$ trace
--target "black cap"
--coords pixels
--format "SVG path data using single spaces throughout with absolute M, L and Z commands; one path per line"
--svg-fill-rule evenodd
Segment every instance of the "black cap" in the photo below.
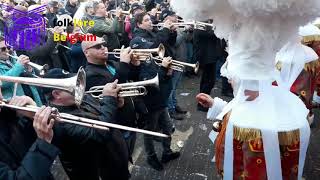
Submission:
M 160 9 L 166 9 L 170 7 L 170 4 L 165 2 L 161 2 L 163 3 L 160 3 Z
M 58 9 L 59 5 L 59 2 L 55 0 L 51 0 L 53 1 L 48 2 L 48 6 L 51 7 L 57 7 Z
M 143 9 L 145 8 L 143 6 L 137 3 L 134 3 L 131 5 L 130 12 L 131 13 L 133 14 L 134 11 L 138 9 L 144 10 Z
M 75 73 L 69 73 L 69 72 L 59 68 L 53 68 L 55 69 L 51 69 L 42 77 L 44 78 L 59 79 L 63 79 L 72 77 L 76 75 Z M 47 94 L 51 93 L 54 88 L 43 88 L 43 94 Z
M 165 9 L 165 11 L 164 9 L 160 15 L 160 20 L 163 21 L 166 17 L 174 15 L 176 15 L 176 13 L 175 12 L 168 9 Z
M 135 37 L 135 38 L 131 40 L 130 45 L 131 48 L 134 49 L 150 49 L 152 47 L 153 43 L 141 37 Z

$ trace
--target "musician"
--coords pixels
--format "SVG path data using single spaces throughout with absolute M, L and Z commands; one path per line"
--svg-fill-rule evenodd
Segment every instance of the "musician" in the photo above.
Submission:
M 172 76 L 172 69 L 170 69 L 171 59 L 170 57 L 168 58 L 164 58 L 160 67 L 156 65 L 154 61 L 147 61 L 141 64 L 139 79 L 142 80 L 150 79 L 154 77 L 159 73 L 159 84 L 160 88 L 151 87 L 147 87 L 148 93 L 143 98 L 148 110 L 148 113 L 144 114 L 142 118 L 145 120 L 145 127 L 147 130 L 156 131 L 158 128 L 162 130 L 164 134 L 170 135 L 174 132 L 174 127 L 170 118 L 168 114 L 168 98 L 170 94 L 172 87 L 171 74 Z M 159 160 L 155 151 L 153 141 L 153 137 L 149 135 L 144 135 L 144 142 L 145 148 L 147 155 L 147 163 L 153 168 L 159 171 L 163 170 L 163 166 L 162 163 L 166 163 L 180 156 L 180 152 L 173 152 L 170 147 L 171 145 L 171 137 L 162 139 L 163 152 L 161 162 Z M 154 43 L 150 42 L 149 43 L 146 39 L 139 37 L 132 39 L 130 46 L 137 49 L 148 49 L 152 47 Z
M 135 17 L 136 15 L 141 13 L 145 11 L 144 10 L 143 6 L 141 6 L 141 5 L 137 3 L 133 3 L 131 6 L 130 11 L 132 17 L 128 16 L 126 16 L 125 21 L 125 32 L 127 33 L 130 40 L 133 38 L 133 33 L 136 26 L 135 23 Z
M 108 60 L 107 56 L 108 48 L 104 46 L 105 42 L 102 38 L 97 37 L 97 41 L 92 42 L 88 41 L 82 41 L 82 49 L 87 59 L 88 63 L 85 69 L 87 77 L 87 83 L 86 90 L 94 86 L 103 85 L 112 82 L 116 79 L 118 79 L 120 83 L 124 83 L 128 80 L 137 80 L 138 75 L 134 73 L 140 67 L 134 66 L 131 62 L 131 54 L 130 49 L 124 49 L 120 54 L 120 62 Z M 118 124 L 135 127 L 137 122 L 136 111 L 134 103 L 131 98 L 124 98 L 124 103 L 118 110 L 116 120 Z M 135 133 L 131 132 L 122 131 L 124 137 L 127 143 L 130 157 L 133 152 L 136 137 Z M 119 100 L 123 101 L 123 99 Z
M 50 171 L 50 169 L 59 151 L 57 147 L 51 144 L 54 134 L 52 129 L 54 120 L 50 119 L 51 109 L 50 107 L 42 107 L 35 115 L 34 117 L 28 114 L 23 113 L 19 111 L 15 111 L 5 108 L 1 108 L 0 117 L 0 179 L 11 180 L 21 179 L 30 180 L 38 179 L 45 180 L 52 180 L 54 179 Z M 21 106 L 30 105 L 36 105 L 34 101 L 30 97 L 24 96 L 17 96 L 10 100 L 11 105 Z M 0 91 L 0 98 L 2 101 L 1 89 Z
M 168 107 L 169 113 L 171 118 L 178 120 L 182 120 L 184 119 L 184 115 L 182 115 L 187 113 L 188 112 L 179 106 L 176 97 L 176 89 L 178 86 L 181 80 L 182 76 L 182 72 L 177 71 L 173 71 L 172 78 L 172 88 L 168 101 Z M 178 22 L 178 18 L 174 12 L 167 9 L 164 9 L 160 15 L 160 20 L 164 22 L 167 21 L 171 21 L 172 23 L 176 23 Z M 170 49 L 172 53 L 173 51 L 175 55 L 175 57 L 177 57 L 176 44 L 174 46 L 170 45 L 167 49 L 171 48 Z M 176 32 L 178 37 L 178 33 L 176 29 L 172 30 Z M 175 42 L 178 43 L 178 41 Z
M 29 76 L 33 74 L 32 68 L 28 65 L 30 61 L 29 57 L 25 55 L 19 55 L 18 60 L 12 59 L 14 58 L 9 57 L 8 53 L 10 52 L 8 48 L 5 43 L 4 39 L 0 36 L 0 75 L 13 76 L 20 77 Z M 33 98 L 39 107 L 40 106 L 42 105 L 41 99 L 38 91 L 35 87 L 31 86 L 18 84 L 16 90 L 16 95 L 18 96 L 27 95 Z M 9 99 L 13 96 L 14 96 L 14 83 L 7 82 L 3 82 L 2 86 L 3 94 L 4 98 Z
M 55 126 L 56 137 L 53 142 L 57 144 L 61 151 L 59 157 L 66 172 L 71 180 L 87 179 L 94 180 L 99 180 L 99 176 L 103 180 L 114 179 L 127 180 L 129 175 L 128 166 L 128 153 L 126 143 L 124 140 L 120 131 L 116 129 L 110 129 L 110 132 L 107 131 L 84 127 L 67 123 L 61 124 Z M 51 88 L 45 88 L 44 92 L 49 102 L 49 105 L 56 108 L 61 112 L 92 119 L 108 122 L 115 123 L 115 117 L 118 106 L 117 95 L 120 88 L 116 87 L 116 82 L 105 85 L 103 92 L 103 99 L 100 101 L 89 95 L 85 95 L 80 107 L 76 105 L 74 96 L 70 93 L 62 90 Z M 44 78 L 69 78 L 75 76 L 75 74 L 69 73 L 60 69 L 56 68 L 48 71 Z
M 48 19 L 49 27 L 52 27 L 53 28 L 55 23 L 57 20 L 57 16 L 56 16 L 59 9 L 59 2 L 55 0 L 50 0 L 52 1 L 49 1 L 47 5 L 47 9 L 46 18 Z
M 96 35 L 100 37 L 104 37 L 105 41 L 108 42 L 108 49 L 111 50 L 115 49 L 120 48 L 120 44 L 117 33 L 123 33 L 123 28 L 124 30 L 123 24 L 123 20 L 120 19 L 121 13 L 120 9 L 119 11 L 118 9 L 113 20 L 109 18 L 106 18 L 107 11 L 105 6 L 103 3 L 95 2 L 93 3 L 94 15 L 94 19 L 95 23 L 93 28 L 90 28 L 88 32 Z
M 71 17 L 73 17 L 77 10 L 79 6 L 79 0 L 68 0 L 65 6 L 65 10 L 66 10 L 70 13 Z
M 161 30 L 157 30 L 153 28 L 152 23 L 150 17 L 147 13 L 141 13 L 136 15 L 135 19 L 136 23 L 136 28 L 134 31 L 134 38 L 139 37 L 141 37 L 154 44 L 151 48 L 155 48 L 159 46 L 161 42 L 165 46 L 166 52 L 165 56 L 169 56 L 175 59 L 174 52 L 175 51 L 171 48 L 175 45 L 177 36 L 176 27 L 172 25 L 173 22 L 169 19 L 165 20 L 163 28 Z

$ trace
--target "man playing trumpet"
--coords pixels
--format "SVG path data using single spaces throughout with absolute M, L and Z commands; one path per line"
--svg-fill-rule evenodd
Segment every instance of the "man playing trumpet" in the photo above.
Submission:
M 28 64 L 30 61 L 29 57 L 25 55 L 20 55 L 17 60 L 10 58 L 8 53 L 10 52 L 8 48 L 5 43 L 4 39 L 0 37 L 0 75 L 14 76 L 19 77 L 28 76 L 33 73 L 31 68 Z M 35 87 L 26 85 L 20 85 L 19 83 L 15 89 L 15 84 L 10 82 L 3 82 L 2 86 L 3 94 L 4 98 L 8 99 L 16 95 L 20 96 L 27 95 L 33 98 L 39 106 L 42 105 L 42 104 L 39 93 Z
M 138 63 L 135 61 L 131 61 L 132 51 L 131 53 L 130 48 L 124 49 L 120 52 L 120 62 L 108 60 L 107 56 L 108 48 L 104 46 L 105 42 L 102 38 L 97 37 L 97 41 L 93 42 L 82 42 L 82 49 L 87 59 L 88 63 L 85 69 L 87 76 L 87 83 L 86 90 L 89 90 L 91 87 L 96 86 L 104 85 L 107 83 L 113 82 L 116 79 L 118 79 L 120 83 L 124 83 L 129 79 L 134 81 L 136 75 L 134 73 L 138 67 L 135 66 L 131 63 Z M 137 122 L 136 112 L 134 102 L 129 96 L 128 98 L 120 98 L 119 100 L 123 102 L 123 103 L 118 110 L 116 117 L 116 123 L 122 125 L 130 126 L 131 127 L 135 127 Z M 136 137 L 135 138 L 135 133 L 131 132 L 123 131 L 123 135 L 128 145 L 129 155 L 131 155 L 133 151 Z

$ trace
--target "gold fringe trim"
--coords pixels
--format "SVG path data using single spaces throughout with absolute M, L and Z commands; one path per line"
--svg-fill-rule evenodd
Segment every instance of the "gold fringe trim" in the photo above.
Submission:
M 314 41 L 320 41 L 320 35 L 312 35 L 308 36 L 303 36 L 302 43 L 304 44 L 308 44 Z
M 320 61 L 318 58 L 318 60 L 310 62 L 306 64 L 305 63 L 304 70 L 305 70 L 312 73 L 316 73 L 316 71 L 319 67 L 320 69 Z
M 260 138 L 262 138 L 261 131 L 257 129 L 243 128 L 235 127 L 234 125 L 234 139 L 238 140 L 239 141 L 247 141 L 254 140 Z M 282 145 L 291 145 L 299 141 L 300 135 L 299 130 L 300 129 L 286 132 L 279 132 L 278 134 L 279 144 Z

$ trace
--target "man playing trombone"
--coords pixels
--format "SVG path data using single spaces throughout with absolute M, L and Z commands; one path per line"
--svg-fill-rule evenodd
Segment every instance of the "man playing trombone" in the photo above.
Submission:
M 29 57 L 25 55 L 21 55 L 16 59 L 9 57 L 9 50 L 5 43 L 4 39 L 0 36 L 0 75 L 14 76 L 18 77 L 29 76 L 33 74 L 32 69 L 28 64 L 30 61 Z M 4 98 L 8 99 L 16 95 L 18 96 L 27 95 L 33 98 L 36 102 L 38 106 L 42 105 L 41 99 L 37 89 L 35 87 L 26 85 L 15 84 L 10 82 L 3 82 L 2 87 L 3 94 Z
M 32 180 L 37 179 L 48 180 L 52 180 L 54 179 L 50 171 L 50 169 L 55 159 L 59 152 L 58 148 L 51 144 L 54 134 L 52 128 L 54 123 L 54 119 L 49 119 L 52 111 L 51 107 L 41 107 L 34 116 L 30 114 L 19 111 L 15 111 L 5 108 L 1 108 L 0 117 L 0 179 L 13 180 L 19 179 Z M 24 96 L 17 96 L 12 98 L 9 104 L 18 106 L 35 105 L 35 102 L 30 97 Z M 0 88 L 0 99 L 2 102 L 3 99 Z
M 103 180 L 114 179 L 123 180 L 127 180 L 129 176 L 128 165 L 128 152 L 126 144 L 120 131 L 116 129 L 110 129 L 110 132 L 75 125 L 73 124 L 65 123 L 55 127 L 56 135 L 55 142 L 60 149 L 61 150 L 60 159 L 65 170 L 71 180 L 87 179 L 94 180 L 99 180 L 99 176 Z M 49 102 L 49 105 L 56 108 L 61 112 L 92 119 L 96 119 L 101 121 L 114 123 L 118 105 L 117 97 L 120 88 L 117 85 L 117 79 L 115 82 L 105 85 L 102 93 L 103 99 L 99 101 L 89 95 L 85 95 L 82 102 L 79 107 L 76 105 L 74 96 L 69 92 L 62 90 L 51 88 L 44 88 L 44 92 Z M 51 69 L 43 78 L 69 78 L 75 75 L 67 72 L 66 72 L 61 69 Z

